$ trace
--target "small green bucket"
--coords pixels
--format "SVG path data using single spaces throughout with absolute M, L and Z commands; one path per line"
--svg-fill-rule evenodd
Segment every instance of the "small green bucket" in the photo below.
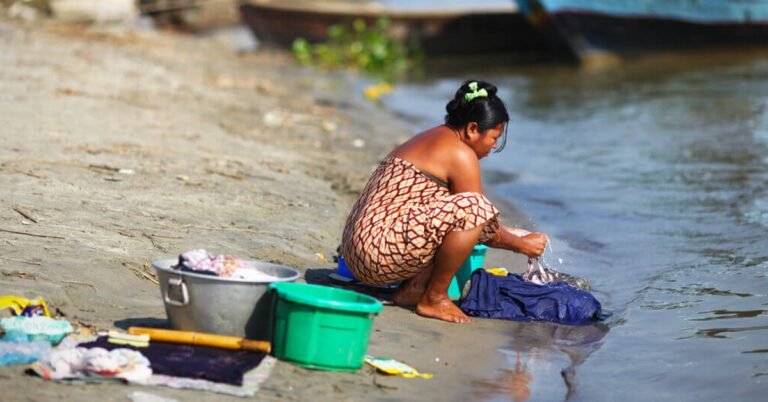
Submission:
M 457 300 L 461 297 L 462 291 L 466 283 L 476 269 L 482 268 L 488 247 L 482 244 L 477 244 L 473 249 L 468 258 L 464 262 L 450 283 L 448 290 L 448 295 L 450 299 Z
M 273 294 L 274 305 L 272 325 L 272 343 L 274 356 L 308 368 L 337 371 L 355 371 L 363 365 L 374 316 L 382 310 L 382 304 L 375 298 L 355 292 L 324 286 L 286 282 L 277 282 L 268 286 Z

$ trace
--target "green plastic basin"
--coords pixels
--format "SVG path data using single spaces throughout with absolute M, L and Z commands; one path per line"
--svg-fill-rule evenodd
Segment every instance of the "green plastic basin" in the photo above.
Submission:
M 448 290 L 448 296 L 453 300 L 458 300 L 467 281 L 475 270 L 482 268 L 488 247 L 482 244 L 478 244 L 473 249 L 469 257 L 464 262 L 450 283 Z
M 337 371 L 354 371 L 362 367 L 374 318 L 382 309 L 381 303 L 375 298 L 352 291 L 323 286 L 299 283 L 280 282 L 271 284 L 269 288 L 273 294 L 274 305 L 272 327 L 272 343 L 274 356 L 308 368 Z

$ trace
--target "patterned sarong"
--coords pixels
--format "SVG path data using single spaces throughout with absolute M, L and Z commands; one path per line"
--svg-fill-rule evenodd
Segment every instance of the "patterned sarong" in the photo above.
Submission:
M 499 228 L 498 211 L 484 195 L 473 192 L 451 194 L 446 186 L 441 184 L 406 160 L 390 156 L 379 165 L 370 178 L 349 216 L 344 229 L 342 241 L 342 254 L 349 269 L 358 279 L 368 284 L 381 285 L 413 277 L 430 266 L 447 232 L 470 230 L 480 225 L 485 225 L 479 240 L 482 244 L 491 239 Z

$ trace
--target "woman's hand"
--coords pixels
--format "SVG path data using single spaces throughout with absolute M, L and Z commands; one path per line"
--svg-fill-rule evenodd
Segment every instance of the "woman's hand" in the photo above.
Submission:
M 535 233 L 530 233 L 522 237 L 523 242 L 522 246 L 519 251 L 529 257 L 538 257 L 543 253 L 546 246 L 548 242 L 548 238 L 545 234 L 541 233 L 533 232 Z
M 529 232 L 522 229 L 511 228 L 502 225 L 495 237 L 484 244 L 490 247 L 506 249 L 523 254 L 529 257 L 539 257 L 543 252 L 548 242 L 548 238 L 545 234 L 536 232 Z

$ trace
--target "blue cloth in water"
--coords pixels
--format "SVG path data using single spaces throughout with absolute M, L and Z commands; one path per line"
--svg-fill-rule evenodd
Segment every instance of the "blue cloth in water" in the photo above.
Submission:
M 576 288 L 564 282 L 554 282 L 541 285 L 525 281 L 521 276 L 512 274 L 504 277 L 490 274 L 479 268 L 472 274 L 469 292 L 459 306 L 468 315 L 477 317 L 526 321 L 538 320 L 566 324 L 586 324 L 603 318 L 601 306 L 598 300 L 588 292 Z

